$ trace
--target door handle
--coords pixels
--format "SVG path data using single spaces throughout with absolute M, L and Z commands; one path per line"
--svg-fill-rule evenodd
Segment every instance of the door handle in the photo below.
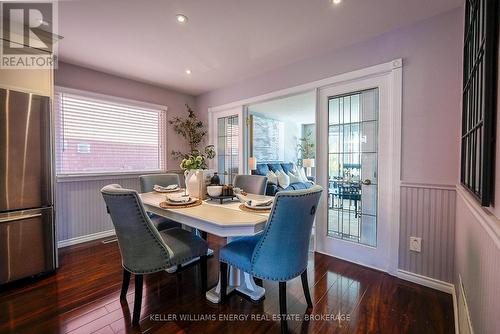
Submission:
M 0 223 L 3 223 L 16 221 L 33 218 L 40 217 L 43 215 L 40 213 L 37 214 L 23 215 L 16 216 L 14 217 L 0 218 Z
M 370 179 L 366 179 L 361 182 L 363 185 L 370 185 L 371 184 L 371 180 Z

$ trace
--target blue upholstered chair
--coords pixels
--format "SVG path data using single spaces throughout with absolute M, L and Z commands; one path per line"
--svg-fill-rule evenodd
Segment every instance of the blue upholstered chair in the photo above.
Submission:
M 237 174 L 239 175 L 235 175 L 233 182 L 233 186 L 239 188 L 248 193 L 255 194 L 264 195 L 266 191 L 267 181 L 267 176 L 251 175 L 243 175 Z
M 279 281 L 280 314 L 286 314 L 286 282 L 300 275 L 308 307 L 313 307 L 309 292 L 307 278 L 308 247 L 313 223 L 321 194 L 323 190 L 320 186 L 316 185 L 308 189 L 292 191 L 281 191 L 276 196 L 274 205 L 263 233 L 256 236 L 239 238 L 223 247 L 220 252 L 221 302 L 225 300 L 227 288 L 228 265 L 236 267 L 260 279 Z M 282 317 L 281 323 L 283 332 L 287 331 L 286 320 Z
M 151 174 L 147 175 L 142 175 L 139 177 L 140 181 L 141 193 L 152 192 L 155 185 L 159 185 L 165 187 L 171 185 L 176 184 L 180 186 L 180 177 L 176 174 Z M 159 216 L 153 213 L 147 213 L 155 227 L 160 231 L 169 228 L 180 227 L 181 225 L 167 218 Z
M 131 274 L 135 274 L 135 294 L 132 324 L 137 326 L 140 316 L 142 295 L 143 275 L 162 271 L 175 266 L 180 270 L 186 268 L 181 265 L 195 258 L 200 257 L 201 287 L 203 294 L 206 290 L 207 268 L 207 243 L 197 235 L 179 228 L 175 228 L 159 231 L 155 228 L 145 211 L 140 198 L 135 190 L 125 189 L 115 183 L 100 189 L 114 226 L 122 258 L 123 274 L 123 279 L 120 299 L 124 300 L 127 292 Z

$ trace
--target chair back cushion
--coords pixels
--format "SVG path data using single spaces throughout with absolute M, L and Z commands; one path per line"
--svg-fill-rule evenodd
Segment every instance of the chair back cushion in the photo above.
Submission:
M 178 174 L 156 174 L 142 175 L 139 177 L 140 181 L 141 191 L 142 193 L 149 192 L 153 191 L 154 184 L 155 185 L 165 186 L 164 187 L 175 184 L 181 186 L 180 181 Z
M 112 220 L 118 241 L 122 258 L 122 263 L 124 268 L 133 273 L 148 273 L 160 271 L 170 267 L 170 258 L 172 253 L 164 242 L 144 210 L 142 203 L 136 191 L 131 189 L 126 189 L 117 184 L 111 184 L 102 188 L 101 192 Z
M 273 208 L 261 238 L 252 255 L 252 275 L 263 279 L 279 281 L 286 281 L 299 275 L 305 270 L 307 266 L 309 242 L 313 223 L 323 188 L 316 185 L 305 190 L 279 192 L 276 196 Z
M 240 188 L 246 192 L 253 194 L 265 195 L 266 190 L 267 180 L 267 176 L 253 175 L 243 175 L 237 174 L 239 175 L 235 175 L 233 182 L 233 186 Z

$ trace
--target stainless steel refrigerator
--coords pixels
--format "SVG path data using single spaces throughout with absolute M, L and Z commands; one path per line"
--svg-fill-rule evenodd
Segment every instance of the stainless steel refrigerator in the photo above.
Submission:
M 0 285 L 9 282 L 47 272 L 53 271 L 57 265 L 53 205 L 53 171 L 51 121 L 50 101 L 49 97 L 0 88 Z

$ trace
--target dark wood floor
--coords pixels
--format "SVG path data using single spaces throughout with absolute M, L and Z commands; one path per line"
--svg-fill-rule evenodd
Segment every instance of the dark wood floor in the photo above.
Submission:
M 142 314 L 139 328 L 131 328 L 130 310 L 133 304 L 133 280 L 127 298 L 128 303 L 120 303 L 119 296 L 122 273 L 117 243 L 103 244 L 99 241 L 66 248 L 60 250 L 60 268 L 56 275 L 0 292 L 0 333 L 123 333 L 127 332 L 190 333 L 279 333 L 279 321 L 273 321 L 272 316 L 278 313 L 278 283 L 264 282 L 266 297 L 261 303 L 253 303 L 238 295 L 231 295 L 226 306 L 215 305 L 205 300 L 199 289 L 196 266 L 182 273 L 178 282 L 174 275 L 159 273 L 145 276 Z M 446 294 L 397 279 L 383 273 L 316 253 L 310 255 L 309 268 L 309 281 L 314 307 L 310 315 L 329 319 L 305 321 L 306 305 L 299 277 L 288 284 L 288 312 L 301 319 L 288 321 L 290 331 L 296 333 L 454 333 L 452 298 Z M 216 283 L 218 270 L 217 251 L 224 240 L 210 237 L 210 246 L 216 250 L 216 255 L 209 260 L 209 286 Z M 218 320 L 225 315 L 239 316 L 253 315 L 254 320 L 242 321 L 228 321 Z M 217 318 L 215 321 L 197 321 L 196 317 Z M 192 316 L 191 321 L 181 320 L 183 315 Z M 176 321 L 168 321 L 169 317 L 177 317 Z M 152 319 L 149 315 L 155 315 L 157 319 Z

